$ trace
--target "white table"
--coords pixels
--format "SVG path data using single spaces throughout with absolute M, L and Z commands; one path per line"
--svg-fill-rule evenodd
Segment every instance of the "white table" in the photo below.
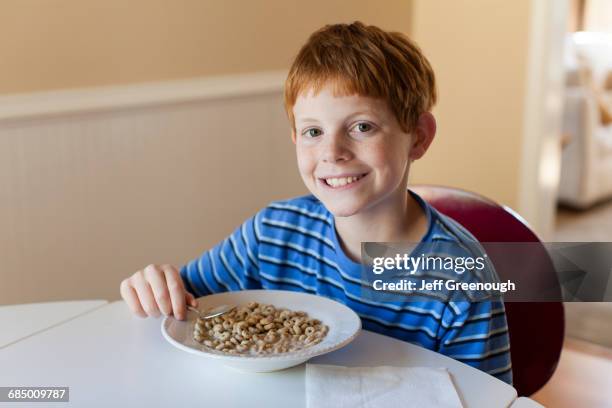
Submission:
M 132 316 L 123 302 L 114 302 L 32 336 L 23 339 L 0 351 L 0 386 L 70 386 L 70 403 L 61 406 L 106 407 L 110 406 L 193 407 L 207 406 L 240 407 L 305 407 L 304 365 L 277 372 L 262 374 L 240 372 L 223 366 L 214 361 L 178 350 L 165 341 L 160 331 L 161 319 L 142 319 Z M 434 352 L 378 334 L 364 331 L 353 342 L 341 350 L 313 359 L 311 363 L 337 364 L 351 366 L 404 365 L 417 366 L 446 367 L 450 370 L 465 407 L 509 407 L 516 398 L 516 391 L 510 386 L 480 371 Z M 36 407 L 43 407 L 45 403 L 37 403 Z M 59 406 L 55 402 L 47 406 Z
M 521 397 L 516 399 L 513 403 L 510 408 L 544 408 L 544 406 L 540 404 L 535 401 L 525 397 Z
M 72 301 L 39 303 L 15 305 L 0 306 L 0 349 L 29 336 L 51 327 L 62 323 L 68 320 L 109 303 L 105 300 L 89 300 L 87 301 Z

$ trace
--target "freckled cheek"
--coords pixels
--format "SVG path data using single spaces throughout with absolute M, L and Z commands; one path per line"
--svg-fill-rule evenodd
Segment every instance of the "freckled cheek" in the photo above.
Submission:
M 397 179 L 403 177 L 403 171 L 407 162 L 407 157 L 404 157 L 400 152 L 392 150 L 381 149 L 379 150 L 373 150 L 370 152 L 369 163 L 371 167 L 377 170 L 379 182 L 384 184 L 389 183 L 395 183 Z
M 368 163 L 369 166 L 375 169 L 384 170 L 389 168 L 390 164 L 389 158 L 390 158 L 389 154 L 394 155 L 394 153 L 385 151 L 381 149 L 373 149 L 368 152 L 367 157 L 364 157 L 364 162 Z
M 297 152 L 297 163 L 299 172 L 303 179 L 308 180 L 312 179 L 315 169 L 316 165 L 316 161 L 310 155 L 305 152 L 298 149 Z

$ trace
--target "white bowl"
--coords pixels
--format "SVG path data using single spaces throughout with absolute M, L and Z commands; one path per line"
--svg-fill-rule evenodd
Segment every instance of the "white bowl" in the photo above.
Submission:
M 198 306 L 200 310 L 220 305 L 242 305 L 252 301 L 273 305 L 280 308 L 285 308 L 295 311 L 304 311 L 312 318 L 318 319 L 328 326 L 329 331 L 320 343 L 302 350 L 274 355 L 254 356 L 229 355 L 223 352 L 209 349 L 196 342 L 193 338 L 194 325 L 197 318 L 196 313 L 188 311 L 187 320 L 181 321 L 168 317 L 164 318 L 161 329 L 164 337 L 173 345 L 182 350 L 205 357 L 216 359 L 223 364 L 245 371 L 256 372 L 267 372 L 279 370 L 298 365 L 316 356 L 341 348 L 353 340 L 361 330 L 361 322 L 359 316 L 349 308 L 342 304 L 324 297 L 297 292 L 273 290 L 244 290 L 246 291 L 226 292 L 205 296 L 198 299 Z

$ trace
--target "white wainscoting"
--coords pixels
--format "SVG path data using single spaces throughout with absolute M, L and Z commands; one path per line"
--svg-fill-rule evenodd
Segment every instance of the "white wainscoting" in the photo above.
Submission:
M 307 193 L 298 175 L 287 119 L 282 104 L 283 71 L 227 77 L 0 97 L 0 295 L 0 304 L 7 304 L 66 299 L 117 298 L 120 280 L 150 263 L 184 263 L 215 244 L 270 201 Z

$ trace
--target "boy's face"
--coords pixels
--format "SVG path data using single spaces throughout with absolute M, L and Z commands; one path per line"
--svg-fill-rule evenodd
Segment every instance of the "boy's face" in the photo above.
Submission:
M 329 88 L 325 88 L 315 95 L 311 91 L 299 95 L 293 108 L 296 132 L 294 137 L 300 174 L 308 189 L 336 216 L 343 217 L 375 210 L 402 198 L 406 193 L 412 135 L 403 131 L 386 101 L 357 95 L 336 97 Z

